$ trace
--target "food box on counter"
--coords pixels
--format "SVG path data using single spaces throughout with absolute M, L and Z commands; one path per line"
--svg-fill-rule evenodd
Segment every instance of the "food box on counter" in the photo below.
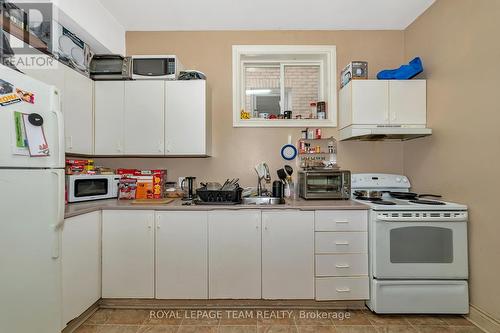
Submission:
M 124 179 L 132 179 L 136 180 L 135 189 L 135 197 L 131 199 L 160 199 L 164 197 L 165 191 L 166 170 L 162 170 L 158 169 L 154 170 L 122 169 L 118 169 L 116 173 Z M 131 182 L 124 182 L 123 188 L 128 190 L 131 185 Z M 131 195 L 124 195 L 123 200 Z
M 135 199 L 136 196 L 137 180 L 132 178 L 121 178 L 118 187 L 118 199 L 121 200 L 131 200 Z
M 66 159 L 66 174 L 68 175 L 86 173 L 90 173 L 94 171 L 94 160 L 88 159 Z

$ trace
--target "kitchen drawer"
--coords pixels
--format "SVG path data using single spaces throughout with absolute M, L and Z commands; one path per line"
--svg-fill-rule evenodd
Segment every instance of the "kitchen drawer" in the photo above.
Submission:
M 367 232 L 315 232 L 315 254 L 328 253 L 367 253 Z
M 315 211 L 315 231 L 367 231 L 367 213 L 366 209 L 361 211 Z
M 343 254 L 321 255 L 316 255 L 315 258 L 316 262 L 315 275 L 318 276 L 359 276 L 368 274 L 368 255 L 364 253 L 362 254 Z
M 316 278 L 316 300 L 361 300 L 369 298 L 369 289 L 368 276 L 361 277 L 334 277 Z

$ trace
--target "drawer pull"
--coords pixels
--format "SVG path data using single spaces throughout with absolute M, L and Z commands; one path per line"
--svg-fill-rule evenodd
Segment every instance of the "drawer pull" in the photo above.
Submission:
M 350 268 L 350 265 L 349 264 L 341 265 L 343 264 L 338 265 L 340 264 L 336 264 L 335 267 L 338 268 Z
M 350 222 L 347 220 L 337 220 L 339 221 L 335 221 L 335 223 L 342 224 L 346 224 Z
M 340 289 L 336 288 L 336 291 L 340 293 L 349 292 L 351 291 L 350 288 Z
M 349 245 L 349 242 L 347 241 L 339 241 L 335 242 L 335 245 Z

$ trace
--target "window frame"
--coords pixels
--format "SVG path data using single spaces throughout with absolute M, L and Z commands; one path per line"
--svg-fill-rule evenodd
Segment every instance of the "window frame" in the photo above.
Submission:
M 305 127 L 309 126 L 322 127 L 337 127 L 337 81 L 336 46 L 332 45 L 232 45 L 232 68 L 233 108 L 233 127 Z M 302 65 L 320 65 L 320 97 L 327 102 L 327 115 L 326 119 L 276 119 L 271 120 L 267 119 L 240 119 L 240 114 L 241 108 L 245 103 L 245 65 L 262 63 L 264 65 L 272 63 L 273 59 L 265 60 L 242 60 L 242 56 L 250 56 L 254 55 L 258 56 L 287 55 L 313 55 L 311 59 L 297 60 L 290 59 L 275 61 L 276 67 L 280 67 L 280 95 L 285 98 L 284 70 L 285 66 Z M 280 106 L 283 112 L 284 104 L 283 100 Z M 322 59 L 312 59 L 318 56 Z

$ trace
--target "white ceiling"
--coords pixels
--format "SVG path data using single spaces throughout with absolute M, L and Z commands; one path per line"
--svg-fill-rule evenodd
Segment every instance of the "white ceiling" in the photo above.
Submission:
M 140 0 L 99 0 L 127 31 L 198 30 L 350 30 L 403 30 L 431 5 L 436 0 Z

